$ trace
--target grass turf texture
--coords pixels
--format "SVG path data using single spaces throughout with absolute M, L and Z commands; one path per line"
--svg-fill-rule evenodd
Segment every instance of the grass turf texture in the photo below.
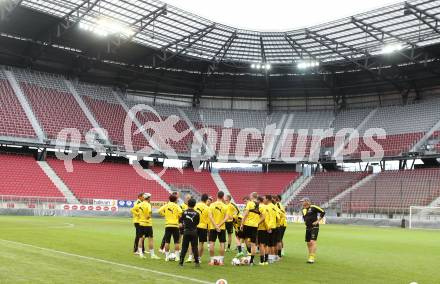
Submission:
M 140 259 L 132 254 L 131 248 L 133 240 L 134 229 L 129 219 L 115 218 L 84 218 L 0 216 L 0 283 L 133 283 L 141 281 L 145 283 L 190 283 L 194 281 L 150 272 L 141 269 L 149 269 L 174 275 L 179 275 L 213 283 L 218 279 L 225 278 L 230 284 L 252 282 L 252 284 L 273 282 L 281 283 L 409 283 L 414 281 L 420 284 L 427 283 L 440 283 L 440 231 L 408 230 L 402 229 L 327 225 L 321 226 L 317 263 L 310 265 L 306 264 L 306 250 L 304 240 L 304 227 L 300 225 L 290 225 L 285 235 L 286 256 L 280 263 L 262 267 L 232 267 L 230 262 L 236 251 L 226 254 L 226 267 L 209 267 L 206 252 L 200 269 L 195 269 L 192 264 L 187 264 L 181 269 L 176 262 L 165 262 L 161 260 Z M 157 251 L 164 229 L 162 220 L 154 220 L 155 250 Z M 30 244 L 34 246 L 26 246 L 18 243 Z M 75 255 L 79 255 L 92 258 L 82 258 Z M 36 247 L 51 249 L 44 250 Z M 257 255 L 256 262 L 260 262 Z M 109 261 L 102 262 L 95 259 Z

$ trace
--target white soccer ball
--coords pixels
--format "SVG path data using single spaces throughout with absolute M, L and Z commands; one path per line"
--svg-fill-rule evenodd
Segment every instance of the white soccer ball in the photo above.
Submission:
M 249 265 L 250 261 L 250 256 L 248 257 L 242 257 L 240 260 L 241 265 Z
M 173 261 L 177 258 L 176 257 L 175 253 L 170 253 L 168 257 L 168 260 Z
M 231 264 L 234 266 L 239 266 L 241 264 L 240 259 L 236 258 L 233 258 Z

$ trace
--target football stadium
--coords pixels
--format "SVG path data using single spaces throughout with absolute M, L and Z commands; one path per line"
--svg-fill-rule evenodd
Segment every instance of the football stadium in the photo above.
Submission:
M 0 283 L 253 283 L 395 283 L 420 284 L 440 282 L 440 0 L 375 1 L 315 1 L 85 0 L 0 0 Z

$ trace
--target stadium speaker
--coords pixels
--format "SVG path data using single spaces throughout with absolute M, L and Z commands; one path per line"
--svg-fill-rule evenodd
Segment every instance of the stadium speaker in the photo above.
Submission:
M 149 167 L 149 162 L 145 160 L 140 160 L 139 163 L 142 167 L 144 169 L 148 169 Z
M 163 163 L 164 164 L 162 160 L 162 162 L 157 159 L 154 159 L 153 165 L 156 166 L 163 167 Z
M 37 151 L 36 154 L 36 156 L 35 157 L 37 161 L 46 161 L 47 155 L 47 150 L 45 148 L 41 151 Z

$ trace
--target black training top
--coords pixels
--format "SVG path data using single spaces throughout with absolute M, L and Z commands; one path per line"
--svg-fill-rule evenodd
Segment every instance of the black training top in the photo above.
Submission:
M 182 216 L 180 220 L 183 225 L 184 231 L 184 233 L 193 233 L 197 232 L 197 226 L 199 223 L 200 219 L 200 215 L 193 209 L 189 208 L 183 212 Z
M 314 222 L 318 220 L 318 215 L 322 218 L 324 217 L 325 213 L 325 211 L 321 208 L 320 207 L 315 205 L 312 205 L 308 208 L 303 208 L 302 211 L 304 221 L 307 228 L 316 227 L 320 226 L 318 225 L 313 225 Z

